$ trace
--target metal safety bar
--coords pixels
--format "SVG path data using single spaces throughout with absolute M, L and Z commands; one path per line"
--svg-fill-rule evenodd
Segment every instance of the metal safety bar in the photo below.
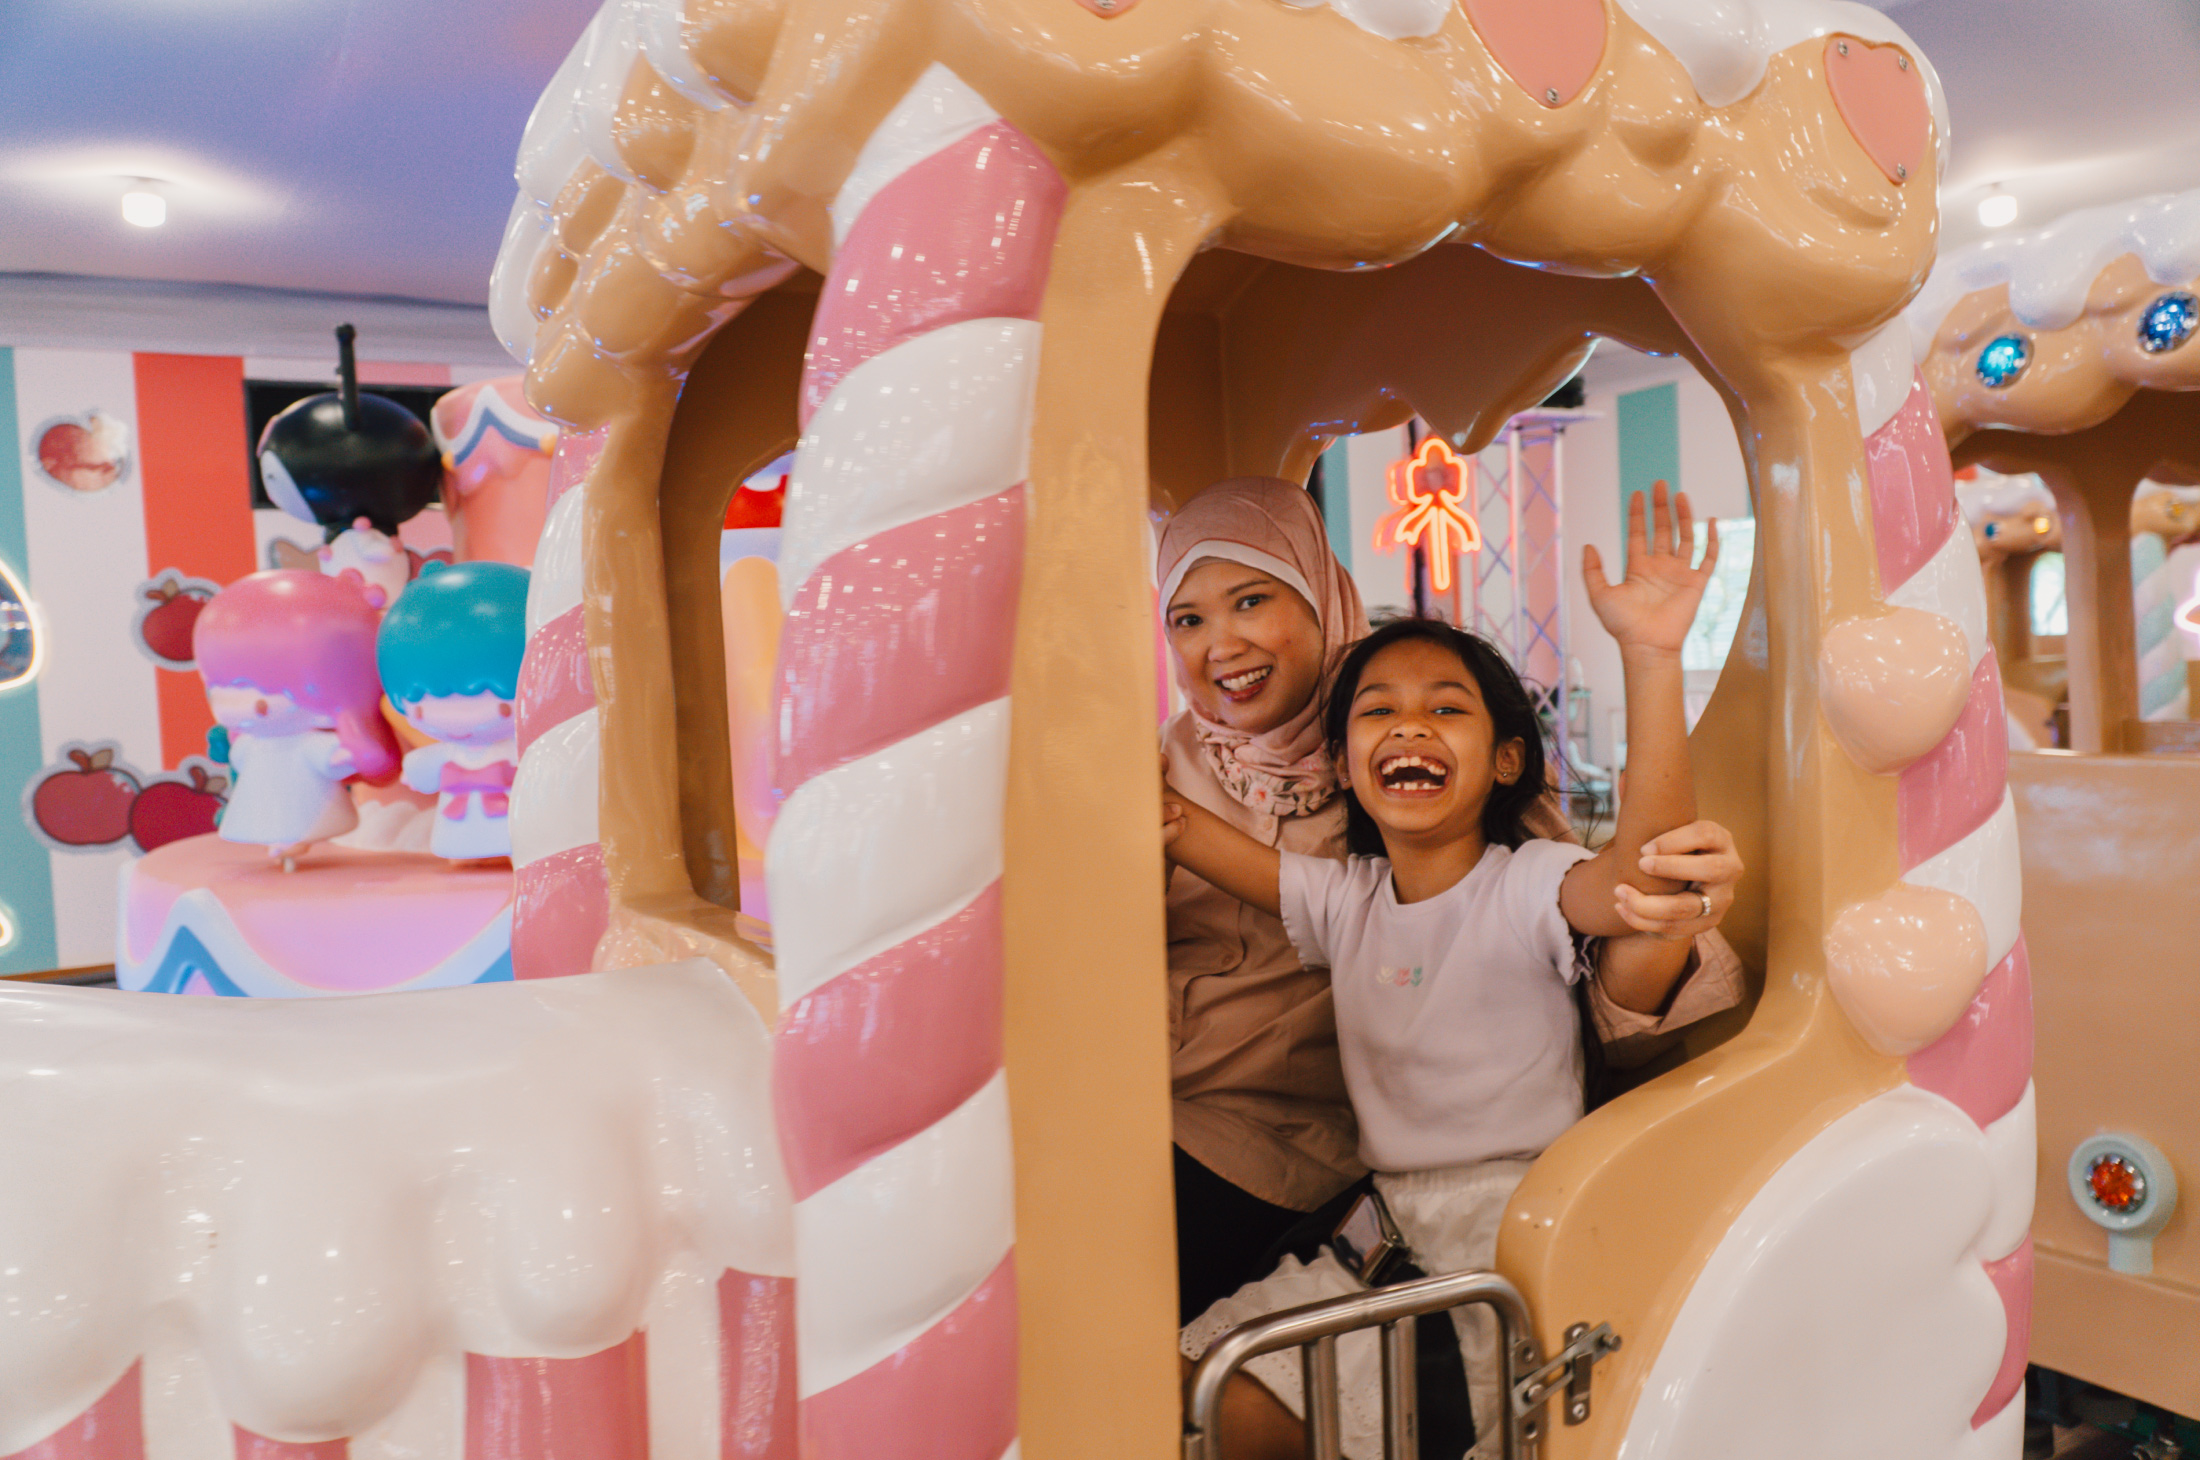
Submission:
M 1183 1460 L 1222 1460 L 1217 1431 L 1222 1397 L 1229 1378 L 1254 1357 L 1301 1347 L 1310 1460 L 1340 1460 L 1336 1341 L 1340 1334 L 1381 1326 L 1385 1460 L 1418 1460 L 1415 1319 L 1469 1304 L 1488 1304 L 1496 1315 L 1505 1403 L 1497 1417 L 1501 1460 L 1531 1460 L 1542 1429 L 1540 1411 L 1556 1388 L 1568 1389 L 1568 1423 L 1588 1417 L 1587 1376 L 1596 1359 L 1619 1344 L 1608 1328 L 1569 1330 L 1569 1349 L 1547 1365 L 1542 1361 L 1522 1295 L 1509 1281 L 1494 1272 L 1473 1271 L 1411 1281 L 1295 1308 L 1232 1328 L 1217 1339 L 1194 1370 L 1187 1392 Z

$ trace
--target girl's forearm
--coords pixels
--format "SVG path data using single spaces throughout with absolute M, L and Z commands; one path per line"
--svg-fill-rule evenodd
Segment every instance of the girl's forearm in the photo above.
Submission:
M 1166 851 L 1170 862 L 1184 867 L 1243 903 L 1280 917 L 1280 853 L 1246 835 L 1171 787 L 1164 786 L 1164 800 L 1180 807 L 1185 821 Z
M 1643 845 L 1663 833 L 1696 821 L 1693 769 L 1687 741 L 1682 670 L 1678 653 L 1623 645 L 1625 715 L 1628 737 L 1627 784 L 1608 853 L 1613 854 L 1617 879 L 1649 892 L 1675 891 L 1677 884 L 1642 873 L 1639 866 Z
M 1670 939 L 1640 932 L 1606 939 L 1600 947 L 1596 981 L 1615 1005 L 1632 1012 L 1651 1015 L 1660 1014 L 1672 996 L 1672 990 L 1687 966 L 1694 945 L 1691 939 Z

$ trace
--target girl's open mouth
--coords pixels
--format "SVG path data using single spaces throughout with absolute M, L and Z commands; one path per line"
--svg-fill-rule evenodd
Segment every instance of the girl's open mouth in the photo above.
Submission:
M 1225 697 L 1233 702 L 1241 702 L 1256 696 L 1273 672 L 1273 666 L 1263 666 L 1227 676 L 1215 681 Z
M 1449 768 L 1436 761 L 1416 754 L 1403 754 L 1382 759 L 1377 766 L 1378 779 L 1383 789 L 1390 794 L 1406 796 L 1432 796 L 1441 792 L 1448 783 Z

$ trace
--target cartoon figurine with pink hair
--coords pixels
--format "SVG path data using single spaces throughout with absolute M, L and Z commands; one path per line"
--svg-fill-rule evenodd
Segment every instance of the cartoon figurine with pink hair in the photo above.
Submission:
M 342 835 L 358 823 L 345 782 L 355 776 L 378 782 L 399 768 L 396 738 L 380 713 L 381 687 L 374 662 L 378 615 L 354 584 L 341 579 L 293 570 L 268 570 L 243 578 L 216 595 L 198 616 L 193 649 L 213 713 L 230 737 L 230 761 L 238 774 L 218 830 L 223 840 L 267 846 L 289 866 L 314 843 Z

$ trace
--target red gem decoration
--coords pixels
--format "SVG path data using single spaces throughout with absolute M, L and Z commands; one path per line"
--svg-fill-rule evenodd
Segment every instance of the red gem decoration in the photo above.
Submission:
M 1454 559 L 1461 553 L 1478 552 L 1483 544 L 1478 522 L 1464 507 L 1468 490 L 1468 467 L 1438 435 L 1426 436 L 1412 457 L 1392 463 L 1387 474 L 1388 495 L 1398 510 L 1385 516 L 1376 527 L 1373 543 L 1376 552 L 1394 551 L 1400 544 L 1421 546 L 1425 535 L 1434 590 L 1440 594 L 1451 591 Z
M 2146 1183 L 2144 1176 L 2136 1166 L 2122 1157 L 2110 1155 L 2098 1158 L 2090 1166 L 2087 1179 L 2093 1199 L 2105 1209 L 2119 1214 L 2131 1211 L 2145 1199 Z

